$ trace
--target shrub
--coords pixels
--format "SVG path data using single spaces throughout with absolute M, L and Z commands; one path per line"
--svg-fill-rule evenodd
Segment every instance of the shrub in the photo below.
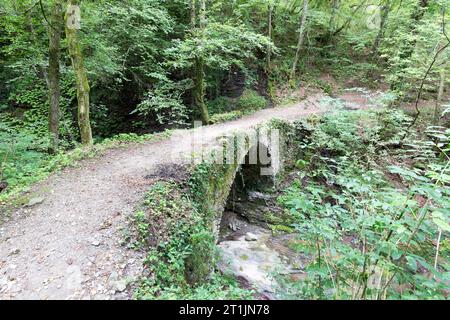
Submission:
M 384 139 L 391 139 L 401 133 L 401 123 L 406 118 L 398 112 L 376 111 L 349 117 L 344 113 L 326 116 L 316 128 L 307 147 L 310 157 L 298 163 L 301 179 L 296 180 L 279 199 L 295 221 L 292 226 L 298 233 L 302 243 L 297 249 L 311 258 L 305 267 L 306 279 L 297 282 L 281 277 L 282 291 L 286 298 L 325 299 L 445 299 L 448 292 L 449 268 L 448 250 L 439 250 L 440 241 L 444 243 L 450 229 L 448 222 L 449 209 L 450 183 L 448 153 L 441 148 L 444 158 L 430 155 L 427 167 L 423 170 L 411 168 L 390 151 L 380 149 Z M 435 147 L 448 145 L 449 138 L 438 132 L 429 143 Z M 389 166 L 389 161 L 395 162 L 397 166 Z M 392 175 L 397 177 L 396 182 L 391 181 Z M 419 144 L 411 140 L 410 144 Z
M 232 111 L 235 107 L 235 102 L 233 102 L 230 98 L 220 96 L 215 99 L 207 102 L 208 112 L 212 115 L 223 113 L 226 113 Z
M 247 89 L 239 99 L 238 104 L 239 109 L 243 111 L 247 111 L 258 110 L 262 109 L 267 108 L 268 104 L 268 101 L 263 97 L 259 95 L 256 91 Z
M 244 114 L 240 111 L 231 111 L 231 112 L 215 114 L 210 118 L 210 122 L 214 124 L 216 123 L 220 123 L 230 121 L 235 120 L 241 117 Z

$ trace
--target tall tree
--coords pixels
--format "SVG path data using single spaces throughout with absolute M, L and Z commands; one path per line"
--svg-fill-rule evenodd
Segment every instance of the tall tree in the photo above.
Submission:
M 330 38 L 331 36 L 334 31 L 336 27 L 336 20 L 340 5 L 340 0 L 333 0 L 332 3 L 331 13 L 329 23 L 329 34 Z
M 78 123 L 80 130 L 81 140 L 83 145 L 91 145 L 93 142 L 89 114 L 89 100 L 90 88 L 85 67 L 84 66 L 82 50 L 78 34 L 79 24 L 76 7 L 79 8 L 80 0 L 68 0 L 68 6 L 65 19 L 66 24 L 65 31 L 68 44 L 68 48 L 76 78 L 78 109 Z
M 307 17 L 308 13 L 308 0 L 304 0 L 303 3 L 303 7 L 302 12 L 299 29 L 299 36 L 295 55 L 291 72 L 291 79 L 294 79 L 297 68 L 299 58 L 301 50 L 303 45 L 305 33 Z
M 388 17 L 391 10 L 391 6 L 392 6 L 391 0 L 385 0 L 382 6 L 380 24 L 377 36 L 374 42 L 372 49 L 372 54 L 375 56 L 378 52 L 379 47 L 383 38 L 387 24 Z
M 355 17 L 356 13 L 365 6 L 368 1 L 369 0 L 363 0 L 357 5 L 355 5 L 353 11 L 343 24 L 332 33 L 332 36 L 336 36 L 344 30 L 350 25 L 352 21 Z
M 274 6 L 274 2 L 271 0 L 269 0 L 268 7 L 268 36 L 269 40 L 272 40 L 273 25 L 272 23 Z M 267 49 L 267 69 L 268 73 L 270 73 L 271 67 L 271 46 L 272 45 L 268 44 Z
M 52 135 L 53 142 L 53 146 L 57 148 L 59 137 L 59 127 L 60 107 L 59 103 L 60 97 L 60 59 L 61 53 L 60 49 L 61 39 L 61 33 L 63 26 L 63 7 L 60 0 L 53 0 L 52 4 L 50 24 L 48 29 L 49 37 L 49 59 L 48 82 L 50 106 L 49 111 L 49 130 Z
M 409 29 L 409 36 L 407 41 L 405 41 L 402 47 L 402 52 L 399 57 L 401 59 L 402 63 L 398 72 L 400 75 L 396 82 L 391 84 L 391 90 L 401 89 L 405 82 L 403 72 L 407 67 L 411 57 L 415 50 L 417 39 L 418 27 L 429 5 L 429 0 L 416 0 L 416 6 L 410 18 Z
M 194 98 L 194 103 L 202 119 L 203 123 L 209 123 L 209 115 L 207 107 L 204 99 L 205 97 L 205 82 L 204 67 L 205 63 L 202 54 L 202 50 L 199 50 L 199 53 L 195 60 L 194 67 L 194 90 L 193 94 Z M 196 1 L 192 0 L 191 17 L 192 28 L 197 34 L 199 46 L 203 45 L 204 32 L 206 27 L 206 0 L 200 0 L 200 5 L 199 20 L 198 29 L 196 26 Z

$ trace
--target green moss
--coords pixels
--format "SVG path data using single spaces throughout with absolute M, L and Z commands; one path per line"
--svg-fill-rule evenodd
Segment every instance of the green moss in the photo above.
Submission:
M 274 232 L 281 232 L 292 233 L 296 230 L 291 227 L 284 225 L 270 225 L 271 230 Z
M 210 121 L 213 124 L 221 123 L 231 121 L 238 119 L 244 115 L 244 114 L 246 114 L 241 111 L 237 110 L 238 111 L 232 111 L 224 113 L 215 114 L 211 116 Z
M 241 259 L 245 261 L 247 261 L 249 258 L 249 256 L 245 254 L 244 254 L 240 256 Z

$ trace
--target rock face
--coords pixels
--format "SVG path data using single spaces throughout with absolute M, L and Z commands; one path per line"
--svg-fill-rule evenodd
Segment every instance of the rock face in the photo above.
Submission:
M 234 197 L 230 197 L 226 206 L 227 210 L 237 213 L 249 220 L 250 223 L 265 227 L 269 224 L 279 224 L 283 219 L 283 209 L 278 206 L 276 201 L 277 195 L 266 194 L 258 191 L 250 191 L 248 192 L 237 192 Z

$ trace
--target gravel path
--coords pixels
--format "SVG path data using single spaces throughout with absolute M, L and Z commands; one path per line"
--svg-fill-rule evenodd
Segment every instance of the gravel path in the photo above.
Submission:
M 127 284 L 141 274 L 143 257 L 140 253 L 121 245 L 128 216 L 132 213 L 151 183 L 147 177 L 166 165 L 182 161 L 191 146 L 190 130 L 174 132 L 173 138 L 157 142 L 131 146 L 125 149 L 115 149 L 98 158 L 81 161 L 76 168 L 69 168 L 53 175 L 45 181 L 34 186 L 32 191 L 43 201 L 32 206 L 21 208 L 12 213 L 12 219 L 0 226 L 0 299 L 132 299 L 132 292 Z M 324 111 L 319 102 L 320 96 L 316 95 L 300 103 L 287 107 L 267 109 L 235 121 L 206 127 L 204 131 L 207 138 L 204 143 L 208 145 L 213 143 L 223 134 L 234 130 L 250 128 L 262 122 L 275 118 L 292 120 L 311 114 L 320 113 Z

